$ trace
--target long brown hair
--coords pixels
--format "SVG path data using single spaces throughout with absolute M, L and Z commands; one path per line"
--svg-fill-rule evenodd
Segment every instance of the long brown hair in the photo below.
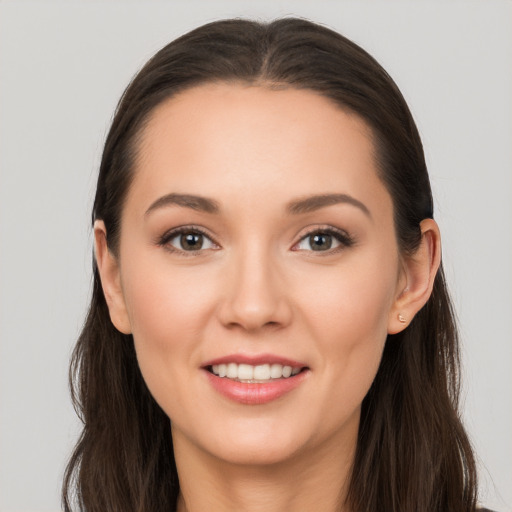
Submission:
M 207 82 L 222 81 L 313 90 L 361 117 L 372 130 L 379 175 L 393 199 L 396 234 L 401 252 L 413 253 L 420 242 L 420 221 L 433 216 L 432 195 L 420 137 L 405 100 L 388 74 L 368 53 L 336 32 L 305 20 L 285 18 L 267 24 L 238 19 L 214 22 L 194 30 L 161 49 L 134 78 L 121 99 L 104 147 L 92 217 L 105 221 L 109 249 L 116 255 L 123 203 L 133 175 L 139 137 L 151 112 L 161 103 L 182 90 Z M 458 414 L 459 378 L 459 348 L 454 318 L 442 270 L 438 272 L 430 300 L 402 333 L 388 336 L 379 370 L 362 407 L 358 441 L 347 501 L 355 512 L 473 512 L 476 501 L 476 472 L 472 451 Z M 138 367 L 132 336 L 119 333 L 111 323 L 96 264 L 93 260 L 94 280 L 90 309 L 72 358 L 70 374 L 73 402 L 83 422 L 83 430 L 68 465 L 63 484 L 63 506 L 69 512 L 75 500 L 79 510 L 90 512 L 167 512 L 175 510 L 179 487 L 168 418 L 150 395 Z

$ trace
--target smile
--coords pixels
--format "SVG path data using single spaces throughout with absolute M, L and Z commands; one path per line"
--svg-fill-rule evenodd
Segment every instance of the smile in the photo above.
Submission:
M 207 362 L 202 368 L 211 387 L 218 393 L 229 400 L 245 405 L 259 405 L 269 403 L 283 397 L 301 385 L 311 373 L 309 368 L 300 362 L 269 355 L 265 356 L 251 357 L 237 355 L 222 358 Z
M 253 383 L 267 382 L 276 379 L 288 378 L 298 374 L 303 369 L 300 367 L 293 367 L 288 365 L 276 364 L 267 364 L 255 365 L 245 364 L 230 363 L 226 364 L 216 364 L 209 367 L 212 373 L 222 378 L 234 379 L 240 382 Z

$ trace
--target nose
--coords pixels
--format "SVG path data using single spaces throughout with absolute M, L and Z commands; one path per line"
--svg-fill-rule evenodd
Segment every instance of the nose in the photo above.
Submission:
M 219 309 L 219 319 L 226 328 L 242 328 L 247 331 L 255 331 L 265 328 L 282 328 L 290 323 L 292 315 L 291 305 L 282 273 L 271 256 L 264 251 L 254 250 L 250 254 L 246 252 L 234 257 L 230 267 L 224 298 Z

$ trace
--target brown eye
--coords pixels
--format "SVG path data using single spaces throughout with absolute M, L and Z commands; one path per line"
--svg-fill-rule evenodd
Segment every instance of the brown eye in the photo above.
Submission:
M 197 250 L 202 248 L 203 240 L 203 235 L 198 233 L 188 233 L 180 235 L 179 239 L 181 246 L 182 250 Z
M 347 233 L 329 228 L 331 229 L 326 229 L 313 231 L 306 235 L 301 240 L 296 246 L 298 250 L 312 251 L 317 252 L 327 252 L 334 248 L 334 250 L 353 245 L 354 241 Z
M 313 233 L 311 233 L 303 238 L 297 245 L 297 249 L 304 251 L 311 251 L 322 252 L 327 251 L 330 249 L 334 249 L 342 245 L 340 241 L 332 234 L 327 232 L 321 231 L 316 231 Z
M 219 248 L 208 236 L 197 229 L 182 228 L 170 231 L 163 236 L 159 242 L 159 245 L 167 247 L 170 250 L 174 252 L 191 253 L 198 253 L 203 250 L 210 249 L 214 249 Z
M 320 251 L 330 249 L 332 245 L 332 235 L 321 233 L 323 234 L 315 234 L 309 236 L 309 244 L 313 251 Z

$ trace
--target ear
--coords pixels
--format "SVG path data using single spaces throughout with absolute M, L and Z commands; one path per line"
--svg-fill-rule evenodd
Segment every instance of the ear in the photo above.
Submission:
M 131 334 L 131 328 L 125 302 L 121 283 L 119 263 L 117 259 L 107 247 L 106 228 L 104 222 L 100 220 L 95 220 L 94 227 L 95 255 L 104 295 L 108 306 L 111 320 L 115 327 L 122 333 L 127 334 Z
M 435 277 L 439 268 L 441 257 L 441 248 L 440 233 L 437 223 L 432 219 L 425 219 L 420 223 L 421 235 L 421 243 L 414 254 L 403 257 L 401 274 L 398 282 L 397 295 L 389 316 L 388 325 L 388 334 L 394 334 L 400 332 L 406 328 L 420 309 L 426 304 L 432 292 Z

